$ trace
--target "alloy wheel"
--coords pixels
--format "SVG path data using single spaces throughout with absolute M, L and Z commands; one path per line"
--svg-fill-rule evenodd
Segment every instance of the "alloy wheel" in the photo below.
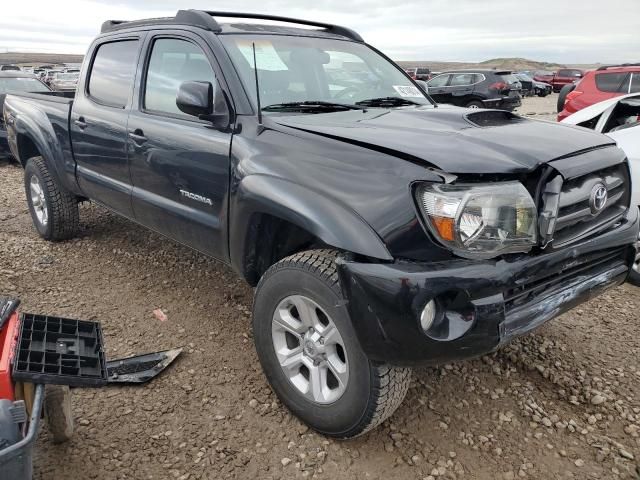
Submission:
M 43 189 L 37 176 L 33 175 L 30 180 L 30 197 L 32 206 L 38 221 L 41 225 L 46 226 L 48 222 L 48 210 Z
M 349 379 L 349 368 L 347 354 L 342 336 L 331 318 L 316 302 L 303 295 L 293 295 L 281 300 L 274 312 L 272 322 L 272 337 L 274 349 L 279 363 L 285 375 L 300 394 L 311 401 L 320 404 L 327 404 L 335 402 L 345 393 Z

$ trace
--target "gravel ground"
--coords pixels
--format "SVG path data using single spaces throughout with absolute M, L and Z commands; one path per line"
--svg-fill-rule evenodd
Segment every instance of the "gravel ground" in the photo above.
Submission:
M 81 206 L 82 235 L 77 240 L 53 245 L 40 239 L 32 228 L 23 193 L 21 168 L 3 164 L 0 168 L 0 291 L 22 297 L 23 310 L 102 321 L 110 358 L 184 345 L 185 353 L 170 370 L 146 386 L 73 390 L 77 430 L 71 443 L 53 446 L 44 427 L 38 441 L 35 461 L 36 479 L 211 479 L 215 478 L 280 479 L 296 478 L 421 479 L 638 479 L 637 460 L 640 455 L 640 338 L 638 334 L 639 289 L 624 285 L 553 321 L 539 331 L 481 359 L 435 368 L 416 370 L 409 394 L 397 413 L 374 432 L 347 443 L 327 439 L 308 430 L 279 403 L 264 379 L 253 347 L 250 320 L 252 293 L 229 269 L 95 206 Z M 543 99 L 526 99 L 520 113 L 553 120 L 556 95 Z M 161 323 L 151 312 L 161 307 L 168 319 Z

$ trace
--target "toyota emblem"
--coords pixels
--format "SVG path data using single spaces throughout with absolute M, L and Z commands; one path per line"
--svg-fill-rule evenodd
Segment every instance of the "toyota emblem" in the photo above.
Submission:
M 607 203 L 608 196 L 608 192 L 606 186 L 602 183 L 597 183 L 592 189 L 589 202 L 591 213 L 594 215 L 599 214 L 605 207 Z

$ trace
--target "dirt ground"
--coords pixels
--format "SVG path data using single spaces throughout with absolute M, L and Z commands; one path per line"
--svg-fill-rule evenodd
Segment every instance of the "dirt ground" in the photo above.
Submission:
M 409 394 L 395 415 L 374 432 L 352 441 L 332 441 L 310 431 L 286 411 L 266 384 L 253 347 L 250 320 L 252 291 L 227 268 L 93 205 L 81 206 L 82 235 L 77 240 L 53 245 L 40 239 L 32 228 L 23 193 L 21 168 L 4 164 L 0 165 L 0 292 L 20 296 L 26 311 L 102 321 L 106 337 L 107 355 L 112 358 L 184 345 L 185 353 L 170 370 L 146 386 L 73 390 L 77 429 L 71 443 L 52 445 L 45 427 L 38 440 L 35 462 L 36 479 L 287 479 L 291 478 L 356 479 L 637 479 L 640 435 L 640 289 L 624 285 L 551 322 L 541 330 L 481 359 L 435 368 L 416 370 Z M 520 113 L 553 120 L 556 95 L 543 99 L 526 99 Z M 169 319 L 161 323 L 151 312 L 160 307 Z

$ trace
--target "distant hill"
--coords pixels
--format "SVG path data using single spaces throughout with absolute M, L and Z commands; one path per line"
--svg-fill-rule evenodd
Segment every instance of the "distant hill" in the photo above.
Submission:
M 62 54 L 40 53 L 12 53 L 0 53 L 0 65 L 5 64 L 24 64 L 28 65 L 39 64 L 49 64 L 72 63 L 81 63 L 83 59 L 83 55 Z
M 478 62 L 455 62 L 433 61 L 398 61 L 397 63 L 404 68 L 421 67 L 428 67 L 433 71 L 443 71 L 456 69 L 473 68 L 482 68 L 517 71 L 524 70 L 555 70 L 566 67 L 573 67 L 587 69 L 594 68 L 601 64 L 581 65 L 565 65 L 554 63 L 532 60 L 521 58 L 496 58 Z

